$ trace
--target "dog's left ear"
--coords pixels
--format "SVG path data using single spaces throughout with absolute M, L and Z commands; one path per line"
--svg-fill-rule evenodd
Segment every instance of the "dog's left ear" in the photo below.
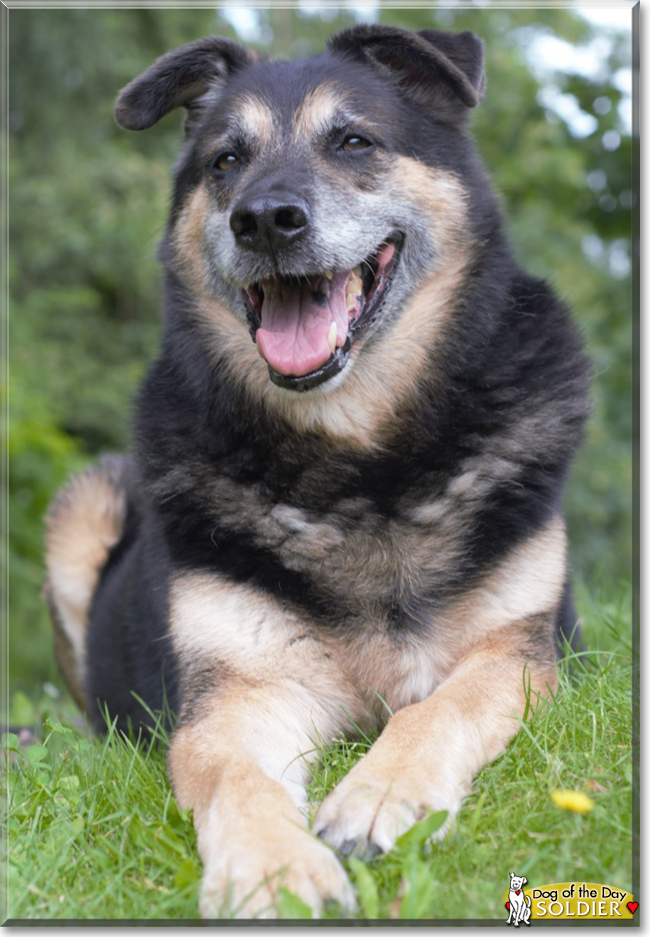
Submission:
M 524 876 L 522 876 L 522 885 L 525 884 L 529 883 L 528 882 L 527 878 Z
M 198 105 L 202 96 L 211 89 L 217 90 L 234 73 L 256 61 L 258 56 L 235 42 L 219 37 L 209 37 L 189 43 L 162 56 L 143 73 L 123 89 L 118 97 L 115 108 L 115 116 L 119 125 L 130 130 L 141 130 L 149 128 L 175 107 L 185 106 L 189 112 Z
M 390 72 L 404 92 L 421 106 L 456 120 L 469 108 L 477 106 L 483 97 L 485 86 L 483 42 L 471 31 L 455 33 L 427 29 L 416 33 L 381 25 L 365 25 L 346 30 L 329 41 L 329 50 L 372 63 Z

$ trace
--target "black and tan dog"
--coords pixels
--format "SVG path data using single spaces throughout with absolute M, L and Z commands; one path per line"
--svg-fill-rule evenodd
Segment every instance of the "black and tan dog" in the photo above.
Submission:
M 169 754 L 170 775 L 179 803 L 193 809 L 204 873 L 200 912 L 214 918 L 228 905 L 243 917 L 273 914 L 276 889 L 283 884 L 317 909 L 329 897 L 349 908 L 354 898 L 337 854 L 389 851 L 397 836 L 431 809 L 455 814 L 477 771 L 504 749 L 526 707 L 527 683 L 534 699 L 554 687 L 558 637 L 573 630 L 561 493 L 586 415 L 587 370 L 576 331 L 548 286 L 520 272 L 505 238 L 498 206 L 467 132 L 468 109 L 479 103 L 485 86 L 481 42 L 473 35 L 364 26 L 336 35 L 325 53 L 296 63 L 271 62 L 219 37 L 200 40 L 164 56 L 119 95 L 116 118 L 125 129 L 145 130 L 178 105 L 188 110 L 185 144 L 176 168 L 172 215 L 160 252 L 166 271 L 164 346 L 139 395 L 132 457 L 109 459 L 69 483 L 50 510 L 47 551 L 48 595 L 56 627 L 59 661 L 78 699 L 101 726 L 97 700 L 126 726 L 148 720 L 136 696 L 156 710 L 166 694 L 177 718 Z M 310 832 L 305 816 L 305 785 L 315 741 L 339 738 L 353 725 L 384 728 L 376 744 L 322 804 Z

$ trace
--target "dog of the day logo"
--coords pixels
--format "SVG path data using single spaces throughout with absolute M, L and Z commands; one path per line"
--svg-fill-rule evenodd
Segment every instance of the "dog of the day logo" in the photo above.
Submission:
M 513 924 L 516 928 L 522 923 L 530 926 L 531 908 L 531 898 L 524 892 L 523 887 L 527 882 L 526 876 L 518 876 L 511 872 L 510 877 L 509 899 L 506 903 L 506 909 L 510 911 L 506 924 Z
M 505 907 L 509 913 L 506 923 L 518 927 L 522 922 L 527 925 L 536 920 L 632 920 L 639 906 L 632 893 L 619 888 L 600 883 L 574 882 L 557 883 L 535 887 L 523 887 L 528 884 L 525 877 L 510 873 L 510 884 Z

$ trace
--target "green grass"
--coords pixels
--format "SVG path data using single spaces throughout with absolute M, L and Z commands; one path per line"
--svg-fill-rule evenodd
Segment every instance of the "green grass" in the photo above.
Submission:
M 347 866 L 359 893 L 359 918 L 483 919 L 504 917 L 503 896 L 510 871 L 526 875 L 531 886 L 575 880 L 607 883 L 632 891 L 631 800 L 631 656 L 627 597 L 615 602 L 580 595 L 588 653 L 566 658 L 555 704 L 541 704 L 503 755 L 481 772 L 450 833 L 442 843 L 429 845 L 426 837 L 441 819 L 431 816 L 399 841 L 397 850 L 371 865 L 353 859 Z M 7 804 L 8 890 L 6 916 L 13 919 L 195 919 L 201 870 L 190 816 L 178 810 L 166 779 L 164 748 L 136 746 L 110 733 L 107 739 L 92 739 L 60 717 L 66 706 L 52 701 L 37 704 L 44 728 L 39 742 L 23 750 L 13 736 L 5 736 L 9 777 Z M 316 805 L 369 746 L 367 741 L 332 745 L 323 753 L 309 790 Z M 593 811 L 583 815 L 556 808 L 549 795 L 555 787 L 587 791 L 596 803 Z M 303 917 L 303 905 L 285 893 L 280 904 L 283 917 Z

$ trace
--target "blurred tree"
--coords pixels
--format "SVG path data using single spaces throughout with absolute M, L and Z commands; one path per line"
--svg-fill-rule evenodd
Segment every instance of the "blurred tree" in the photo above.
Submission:
M 159 271 L 155 254 L 168 206 L 170 169 L 179 143 L 180 115 L 172 114 L 146 133 L 133 138 L 113 124 L 112 105 L 116 91 L 167 49 L 211 32 L 238 38 L 231 22 L 244 23 L 242 39 L 270 53 L 293 59 L 321 49 L 330 34 L 356 21 L 351 10 L 261 9 L 242 16 L 186 7 L 172 10 L 58 9 L 10 10 L 10 336 L 10 498 L 10 652 L 13 677 L 26 688 L 54 674 L 47 618 L 39 595 L 42 577 L 42 517 L 48 502 L 65 476 L 101 451 L 126 446 L 130 401 L 159 338 Z M 599 31 L 569 9 L 483 9 L 384 9 L 380 19 L 407 28 L 472 29 L 485 39 L 489 90 L 473 121 L 478 144 L 504 203 L 513 239 L 524 267 L 551 280 L 574 309 L 589 341 L 595 369 L 595 411 L 588 440 L 569 488 L 568 505 L 576 569 L 590 580 L 630 576 L 631 305 L 629 263 L 631 140 L 621 116 L 623 70 L 629 67 L 629 36 L 608 35 L 600 45 L 598 78 L 535 60 L 536 42 L 553 36 L 582 48 L 593 42 Z M 578 137 L 573 112 L 593 129 Z

